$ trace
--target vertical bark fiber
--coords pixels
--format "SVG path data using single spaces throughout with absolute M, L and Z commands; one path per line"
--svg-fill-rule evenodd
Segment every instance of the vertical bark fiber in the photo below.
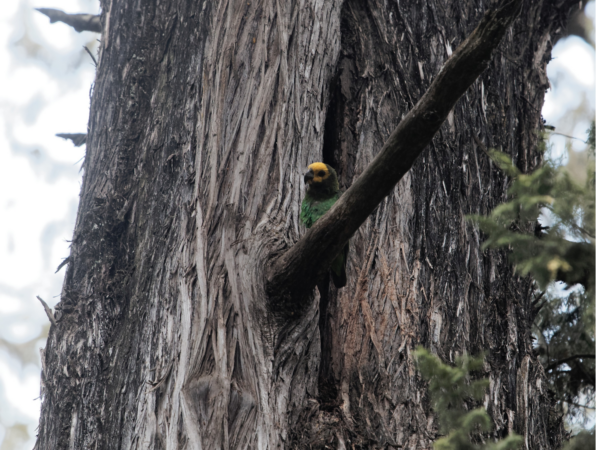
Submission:
M 367 166 L 404 114 L 416 103 L 451 52 L 467 37 L 492 1 L 456 0 L 398 2 L 257 0 L 230 2 L 178 0 L 167 2 L 104 0 L 102 44 L 91 108 L 81 201 L 63 293 L 45 351 L 38 449 L 194 449 L 355 448 L 429 448 L 436 437 L 436 423 L 410 352 L 421 343 L 449 362 L 464 352 L 487 352 L 484 374 L 491 379 L 485 405 L 494 423 L 491 439 L 513 431 L 525 435 L 526 448 L 558 448 L 564 432 L 545 389 L 543 370 L 531 351 L 531 281 L 515 276 L 504 252 L 480 251 L 482 237 L 464 217 L 469 214 L 486 213 L 505 198 L 508 180 L 488 159 L 480 147 L 494 147 L 509 153 L 525 173 L 539 164 L 540 113 L 547 82 L 545 67 L 572 1 L 540 0 L 527 2 L 486 71 L 458 103 L 429 148 L 351 240 L 346 288 L 331 291 L 323 328 L 329 348 L 321 352 L 318 292 L 307 310 L 284 322 L 267 310 L 264 268 L 303 234 L 298 217 L 303 191 L 302 173 L 308 163 L 322 159 L 336 168 L 346 189 Z

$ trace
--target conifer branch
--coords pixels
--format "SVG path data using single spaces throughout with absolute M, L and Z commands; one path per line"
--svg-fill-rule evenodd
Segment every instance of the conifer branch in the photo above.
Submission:
M 325 215 L 316 222 L 296 244 L 273 262 L 267 272 L 267 293 L 275 310 L 280 311 L 290 306 L 297 309 L 314 289 L 319 274 L 323 273 L 353 234 L 410 169 L 417 158 L 430 142 L 457 101 L 487 67 L 494 51 L 521 8 L 521 0 L 503 0 L 495 7 L 487 11 L 477 27 L 447 61 L 425 94 L 394 130 L 379 153 L 362 174 Z
M 49 17 L 51 23 L 62 22 L 74 28 L 77 32 L 88 31 L 100 33 L 102 29 L 99 15 L 85 14 L 68 14 L 60 10 L 49 8 L 36 8 L 36 10 Z

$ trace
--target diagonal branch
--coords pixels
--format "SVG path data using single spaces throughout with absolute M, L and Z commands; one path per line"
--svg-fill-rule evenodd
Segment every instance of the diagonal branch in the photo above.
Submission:
M 424 95 L 395 129 L 373 161 L 355 182 L 323 217 L 316 222 L 296 244 L 272 263 L 267 273 L 267 293 L 275 310 L 301 307 L 305 298 L 312 292 L 319 276 L 326 269 L 353 234 L 408 171 L 421 153 L 432 139 L 457 101 L 488 65 L 493 51 L 499 44 L 505 32 L 520 10 L 522 0 L 502 0 L 495 8 L 488 10 L 475 30 L 451 56 Z
M 68 14 L 60 10 L 49 8 L 36 8 L 36 10 L 49 17 L 51 23 L 62 22 L 74 28 L 77 32 L 88 31 L 100 33 L 102 29 L 99 15 L 85 14 Z

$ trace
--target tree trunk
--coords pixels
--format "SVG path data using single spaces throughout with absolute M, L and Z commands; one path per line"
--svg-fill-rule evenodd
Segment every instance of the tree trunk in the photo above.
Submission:
M 485 214 L 505 198 L 509 180 L 482 151 L 492 147 L 509 153 L 521 171 L 529 172 L 540 163 L 541 106 L 548 83 L 544 68 L 573 1 L 537 0 L 526 3 L 487 70 L 459 102 L 428 149 L 350 241 L 347 287 L 316 290 L 310 307 L 290 319 L 272 313 L 265 290 L 265 267 L 303 234 L 298 212 L 304 192 L 302 176 L 308 163 L 321 160 L 335 167 L 345 188 L 366 168 L 396 125 L 422 95 L 451 53 L 470 33 L 493 1 L 455 0 L 396 2 L 348 0 L 299 2 L 282 0 L 134 2 L 103 0 L 101 49 L 91 106 L 81 200 L 64 287 L 43 359 L 42 411 L 37 449 L 186 449 L 363 448 L 430 448 L 438 427 L 410 352 L 422 344 L 449 362 L 458 354 L 487 352 L 484 375 L 491 381 L 484 404 L 493 420 L 492 440 L 513 431 L 524 435 L 526 448 L 558 448 L 565 432 L 545 388 L 544 371 L 532 352 L 530 330 L 533 317 L 531 280 L 516 277 L 504 251 L 481 251 L 482 236 L 467 219 L 468 214 Z

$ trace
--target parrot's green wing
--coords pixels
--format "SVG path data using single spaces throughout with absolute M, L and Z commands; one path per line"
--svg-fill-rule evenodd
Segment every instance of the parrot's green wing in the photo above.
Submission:
M 339 197 L 339 193 L 337 193 L 329 199 L 317 200 L 314 199 L 307 194 L 302 202 L 300 218 L 303 224 L 308 228 L 309 228 L 321 217 L 326 213 L 337 200 Z
M 309 228 L 333 206 L 340 196 L 339 191 L 330 198 L 322 200 L 316 200 L 307 194 L 302 202 L 300 218 L 304 225 Z M 336 257 L 332 263 L 330 269 L 334 285 L 338 288 L 346 286 L 346 277 L 345 268 L 349 245 L 347 243 L 342 251 Z

